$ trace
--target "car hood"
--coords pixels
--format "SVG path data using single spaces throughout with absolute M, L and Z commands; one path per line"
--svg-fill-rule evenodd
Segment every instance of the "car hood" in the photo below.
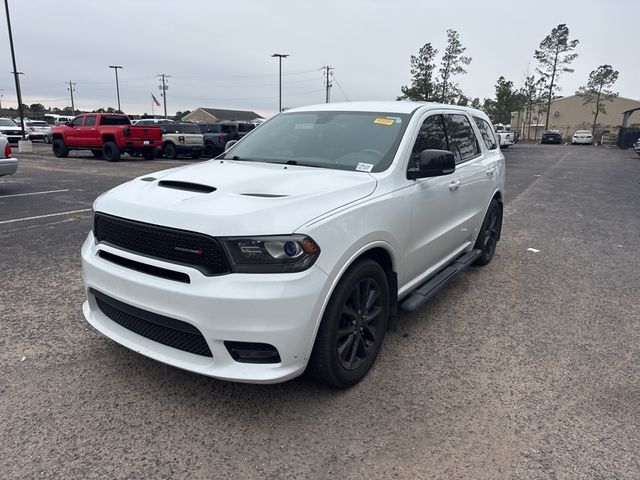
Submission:
M 207 162 L 139 177 L 107 192 L 98 198 L 93 209 L 109 214 L 143 222 L 199 232 L 215 236 L 286 234 L 295 232 L 299 227 L 317 217 L 373 194 L 378 182 L 368 173 L 276 164 L 223 160 L 214 160 Z

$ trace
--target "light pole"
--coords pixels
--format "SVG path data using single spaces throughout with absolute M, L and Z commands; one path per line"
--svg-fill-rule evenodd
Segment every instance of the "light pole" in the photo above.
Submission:
M 22 137 L 23 141 L 25 139 L 25 135 L 24 118 L 20 86 L 19 75 L 23 73 L 18 71 L 16 65 L 15 54 L 12 34 L 8 4 L 8 0 L 4 0 L 6 15 L 12 61 L 13 67 L 13 71 L 16 87 L 16 92 L 18 101 L 18 105 L 19 113 L 21 121 Z
M 109 68 L 111 68 L 115 70 L 116 87 L 117 91 L 117 95 L 118 111 L 121 112 L 120 97 L 119 91 L 118 70 L 123 68 L 122 66 L 114 65 L 109 65 Z
M 288 54 L 280 54 L 276 53 L 271 56 L 272 57 L 277 57 L 279 60 L 279 112 L 283 111 L 282 110 L 282 59 L 291 56 Z

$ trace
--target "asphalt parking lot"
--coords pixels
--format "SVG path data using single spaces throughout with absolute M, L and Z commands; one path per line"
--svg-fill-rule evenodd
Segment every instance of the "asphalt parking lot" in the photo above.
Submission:
M 35 154 L 21 154 L 18 174 L 0 179 L 0 401 L 0 469 L 3 478 L 581 478 L 636 478 L 640 477 L 640 160 L 632 151 L 587 146 L 517 145 L 507 150 L 507 192 L 503 235 L 493 262 L 485 268 L 473 268 L 458 276 L 423 309 L 400 317 L 397 331 L 389 332 L 377 363 L 364 382 L 347 391 L 330 391 L 303 378 L 272 387 L 226 383 L 175 369 L 126 350 L 93 330 L 83 319 L 79 249 L 91 225 L 91 202 L 100 192 L 141 174 L 191 162 L 187 160 L 132 160 L 110 163 L 75 152 L 66 160 L 48 155 L 49 146 L 37 145 Z

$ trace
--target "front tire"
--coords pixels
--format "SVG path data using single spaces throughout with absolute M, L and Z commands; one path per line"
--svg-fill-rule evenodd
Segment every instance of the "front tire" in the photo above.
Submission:
M 212 158 L 217 155 L 216 154 L 216 148 L 213 142 L 206 142 L 205 144 L 204 153 L 207 158 Z
M 103 155 L 106 160 L 110 162 L 115 162 L 119 160 L 121 156 L 121 152 L 118 146 L 113 142 L 106 142 L 103 146 Z
M 390 293 L 386 274 L 380 265 L 372 260 L 364 259 L 351 266 L 340 280 L 328 304 L 318 331 L 308 367 L 309 374 L 318 381 L 336 388 L 347 388 L 361 381 L 371 368 L 377 357 L 382 345 L 388 322 L 390 309 Z
M 497 244 L 500 237 L 502 225 L 502 210 L 498 201 L 494 197 L 490 204 L 474 247 L 476 249 L 480 249 L 482 253 L 474 263 L 474 265 L 484 266 L 491 262 L 494 255 Z
M 54 154 L 57 158 L 67 158 L 69 153 L 69 149 L 68 147 L 62 139 L 57 139 L 53 141 L 52 150 Z

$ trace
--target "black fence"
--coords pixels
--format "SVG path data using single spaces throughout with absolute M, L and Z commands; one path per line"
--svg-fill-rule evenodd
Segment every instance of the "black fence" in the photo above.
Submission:
M 627 149 L 631 148 L 637 139 L 640 138 L 640 128 L 629 128 L 631 127 L 623 128 L 621 127 L 618 135 L 617 146 L 622 149 Z

